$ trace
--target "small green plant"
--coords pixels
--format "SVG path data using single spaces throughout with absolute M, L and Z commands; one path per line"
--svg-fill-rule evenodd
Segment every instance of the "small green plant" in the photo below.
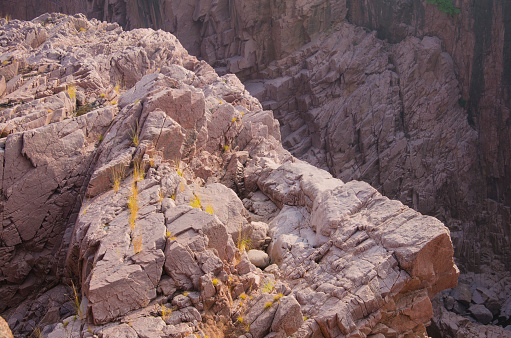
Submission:
M 184 293 L 183 291 L 183 296 L 188 297 L 189 294 L 186 290 Z
M 303 320 L 306 321 L 308 320 L 308 316 L 303 316 Z
M 444 13 L 451 16 L 454 16 L 460 13 L 460 9 L 454 6 L 453 1 L 451 0 L 426 0 L 428 4 L 429 3 L 437 6 L 438 9 Z
M 223 148 L 224 152 L 229 152 L 230 148 L 229 145 L 224 145 Z
M 62 323 L 64 328 L 66 328 L 68 326 L 69 322 L 70 321 L 65 321 Z
M 274 304 L 271 302 L 267 302 L 266 304 L 265 302 L 264 309 L 268 309 Z
M 240 295 L 240 298 L 244 300 L 246 299 L 247 295 L 244 293 Z
M 212 281 L 213 285 L 216 286 L 221 282 L 216 278 L 215 277 Z
M 262 293 L 271 293 L 273 290 L 275 286 L 275 284 L 272 280 L 268 280 L 263 286 L 262 291 Z
M 80 32 L 85 32 L 88 30 L 86 28 L 82 27 L 78 30 L 80 30 Z
M 239 316 L 237 319 L 238 322 L 242 324 L 244 320 L 242 316 Z

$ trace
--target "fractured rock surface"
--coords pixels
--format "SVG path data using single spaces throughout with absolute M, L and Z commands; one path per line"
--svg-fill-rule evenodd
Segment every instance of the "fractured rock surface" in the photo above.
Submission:
M 403 336 L 423 334 L 432 314 L 431 298 L 441 290 L 455 286 L 458 275 L 448 230 L 441 222 L 384 197 L 365 182 L 345 182 L 292 156 L 282 147 L 279 124 L 232 74 L 219 77 L 211 66 L 190 56 L 171 33 L 146 29 L 125 32 L 116 24 L 48 13 L 30 22 L 2 21 L 6 34 L 2 39 L 1 60 L 20 65 L 10 84 L 1 98 L 5 137 L 3 141 L 2 215 L 0 272 L 3 313 L 16 335 L 26 335 L 37 329 L 49 337 L 83 336 L 93 334 L 106 337 L 177 337 L 196 336 L 296 337 L 367 335 Z M 246 251 L 250 248 L 267 251 L 272 264 L 263 271 L 252 264 Z M 67 286 L 73 280 L 80 290 L 76 298 Z M 67 292 L 74 299 L 61 299 Z M 63 311 L 73 302 L 76 308 Z

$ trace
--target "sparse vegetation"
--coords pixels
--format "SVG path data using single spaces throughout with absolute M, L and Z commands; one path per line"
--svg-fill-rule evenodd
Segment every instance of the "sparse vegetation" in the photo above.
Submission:
M 142 235 L 138 235 L 134 237 L 132 241 L 134 249 L 134 253 L 136 254 L 140 252 L 141 252 L 142 248 Z
M 282 299 L 283 295 L 284 294 L 280 293 L 274 296 L 274 301 L 279 301 L 281 297 Z
M 244 293 L 240 295 L 240 298 L 244 300 L 246 299 L 247 295 Z
M 32 332 L 31 337 L 37 338 L 41 338 L 42 337 L 42 333 L 40 328 L 34 328 L 34 330 Z
M 139 137 L 140 134 L 138 121 L 136 121 L 136 123 L 135 127 L 132 127 L 131 130 L 131 136 L 132 144 L 137 148 L 140 142 Z
M 275 286 L 275 283 L 271 280 L 267 280 L 265 284 L 264 284 L 262 289 L 262 293 L 271 293 L 273 290 Z
M 69 96 L 72 99 L 70 100 L 74 100 L 76 97 L 76 87 L 74 85 L 71 85 L 67 86 L 67 92 Z
M 71 296 L 73 307 L 77 315 L 80 319 L 81 320 L 83 320 L 84 316 L 84 314 L 82 310 L 80 305 L 81 303 L 81 298 L 79 293 L 73 282 L 71 282 L 71 286 L 73 293 Z
M 264 309 L 268 309 L 274 304 L 271 302 L 267 302 L 266 304 L 265 302 Z
M 133 162 L 134 168 L 134 180 L 135 182 L 139 182 L 143 180 L 145 175 L 145 171 L 143 163 L 140 162 L 142 161 L 136 160 Z
M 167 321 L 166 320 L 171 313 L 172 313 L 172 309 L 170 309 L 163 305 L 161 305 L 161 317 L 163 321 Z
M 165 237 L 168 239 L 172 240 L 176 240 L 177 238 L 177 237 L 172 235 L 170 231 L 167 231 Z
M 238 237 L 237 246 L 238 250 L 242 253 L 249 250 L 251 245 L 251 239 L 247 237 L 243 236 L 242 231 L 241 224 L 241 222 L 239 226 Z
M 122 181 L 125 177 L 125 166 L 121 164 L 117 165 L 112 168 L 111 178 L 114 192 L 117 193 L 120 187 L 121 180 Z
M 131 229 L 134 230 L 135 226 L 135 221 L 137 216 L 138 210 L 138 189 L 136 183 L 136 181 L 134 181 L 131 187 L 131 194 L 128 199 L 128 206 L 130 213 L 129 220 L 129 224 Z
M 193 194 L 194 198 L 190 201 L 190 206 L 194 208 L 202 209 L 202 206 L 201 201 L 199 196 L 194 193 Z
M 204 211 L 207 213 L 212 214 L 214 213 L 214 210 L 211 204 L 208 204 L 205 209 Z
M 215 277 L 212 281 L 213 285 L 216 286 L 221 282 L 216 278 Z
M 460 9 L 454 6 L 453 1 L 451 0 L 427 0 L 427 3 L 429 3 L 437 6 L 438 9 L 444 13 L 451 16 L 454 16 L 460 13 Z

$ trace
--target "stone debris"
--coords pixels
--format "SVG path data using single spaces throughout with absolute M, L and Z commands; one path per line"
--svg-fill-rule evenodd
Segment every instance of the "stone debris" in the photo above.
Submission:
M 365 182 L 343 182 L 325 171 L 297 159 L 282 147 L 279 124 L 232 74 L 219 77 L 211 66 L 189 55 L 172 34 L 148 29 L 124 32 L 119 26 L 77 16 L 46 14 L 30 22 L 2 21 L 6 35 L 0 38 L 1 59 L 20 64 L 17 71 L 30 76 L 18 78 L 0 98 L 4 124 L 11 126 L 2 140 L 4 211 L 0 265 L 1 310 L 17 335 L 28 335 L 38 329 L 49 337 L 89 336 L 118 337 L 175 337 L 200 336 L 284 337 L 396 335 L 422 335 L 433 314 L 431 300 L 436 293 L 456 285 L 458 275 L 448 229 L 439 221 L 382 196 Z M 264 271 L 252 264 L 254 251 L 265 255 L 259 265 Z

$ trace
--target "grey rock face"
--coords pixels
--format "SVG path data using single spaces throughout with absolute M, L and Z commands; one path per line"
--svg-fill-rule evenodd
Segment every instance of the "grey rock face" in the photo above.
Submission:
M 493 317 L 492 313 L 483 305 L 479 304 L 475 305 L 470 306 L 469 311 L 480 323 L 484 324 L 488 324 L 492 321 Z

